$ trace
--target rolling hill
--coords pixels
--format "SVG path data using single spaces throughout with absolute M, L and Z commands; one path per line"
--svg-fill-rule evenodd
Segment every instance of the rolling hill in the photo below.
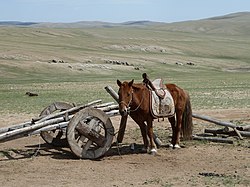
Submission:
M 122 23 L 113 23 L 97 21 L 84 21 L 69 23 L 60 23 L 30 22 L 8 21 L 1 21 L 0 26 L 13 26 L 26 27 L 49 28 L 102 28 L 125 27 L 158 27 L 170 31 L 188 32 L 203 33 L 213 34 L 218 33 L 223 34 L 227 33 L 228 34 L 250 34 L 250 12 L 237 12 L 239 13 L 234 13 L 222 16 L 213 17 L 205 19 L 197 20 L 186 21 L 173 23 L 169 23 L 146 21 L 130 21 Z
M 83 103 L 100 98 L 110 101 L 109 96 L 102 90 L 108 83 L 115 87 L 116 79 L 141 81 L 141 73 L 146 72 L 153 78 L 161 77 L 168 82 L 172 82 L 188 90 L 192 96 L 193 106 L 197 108 L 212 107 L 250 107 L 249 96 L 250 92 L 249 83 L 250 59 L 250 28 L 250 12 L 232 14 L 200 20 L 174 23 L 162 23 L 146 21 L 133 21 L 122 23 L 87 22 L 65 23 L 2 22 L 0 24 L 0 100 L 2 111 L 27 111 L 32 112 L 40 110 L 44 104 L 60 100 Z M 32 99 L 23 95 L 28 91 L 34 91 L 39 93 L 39 97 Z

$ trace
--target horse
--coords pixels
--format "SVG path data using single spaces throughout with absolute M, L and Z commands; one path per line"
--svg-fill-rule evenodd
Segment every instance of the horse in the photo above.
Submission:
M 153 154 L 157 154 L 157 147 L 154 141 L 153 136 L 153 121 L 155 118 L 151 113 L 150 106 L 150 102 L 151 90 L 143 83 L 134 83 L 134 78 L 130 82 L 117 80 L 117 84 L 119 87 L 118 93 L 119 99 L 119 112 L 122 116 L 126 116 L 129 114 L 134 121 L 139 125 L 143 139 L 144 149 L 148 151 L 148 153 Z M 172 139 L 169 147 L 176 148 L 180 148 L 180 138 L 182 134 L 184 140 L 188 140 L 192 139 L 192 131 L 193 127 L 192 116 L 192 111 L 190 99 L 189 95 L 186 91 L 179 87 L 174 84 L 165 84 L 172 97 L 174 102 L 175 112 L 174 116 L 168 117 L 172 130 Z M 149 138 L 148 142 L 147 134 Z

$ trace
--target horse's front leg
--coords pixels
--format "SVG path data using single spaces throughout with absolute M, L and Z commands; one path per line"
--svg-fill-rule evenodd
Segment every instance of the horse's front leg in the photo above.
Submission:
M 147 151 L 147 150 L 149 146 L 149 142 L 147 136 L 147 125 L 143 122 L 139 125 L 140 127 L 141 132 L 143 139 L 144 145 L 144 149 L 143 150 Z
M 143 120 L 142 120 L 136 116 L 131 115 L 131 118 L 139 125 L 143 140 L 144 145 L 144 149 L 147 150 L 149 145 L 149 142 L 147 136 L 147 130 L 146 125 Z
M 157 149 L 156 145 L 154 141 L 153 132 L 153 120 L 148 120 L 147 123 L 147 130 L 149 138 L 150 145 L 149 149 L 150 147 L 149 153 L 155 155 L 157 153 Z

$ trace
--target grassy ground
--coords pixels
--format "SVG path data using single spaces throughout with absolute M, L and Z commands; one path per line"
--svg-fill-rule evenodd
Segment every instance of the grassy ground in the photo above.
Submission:
M 141 81 L 141 74 L 146 71 L 152 79 L 162 77 L 167 82 L 175 83 L 181 87 L 189 91 L 194 109 L 211 108 L 250 108 L 250 95 L 249 72 L 250 67 L 249 38 L 243 35 L 228 35 L 176 32 L 167 31 L 162 28 L 109 28 L 87 29 L 60 29 L 38 28 L 23 28 L 1 27 L 0 32 L 1 36 L 0 41 L 1 48 L 0 55 L 0 113 L 38 113 L 46 106 L 55 101 L 65 101 L 77 103 L 84 103 L 101 98 L 105 101 L 111 101 L 112 99 L 103 88 L 107 85 L 111 85 L 116 90 L 116 79 Z M 105 60 L 116 60 L 129 63 L 129 66 L 109 64 Z M 24 94 L 28 91 L 39 93 L 39 97 L 29 97 Z M 51 63 L 52 60 L 61 60 L 65 63 Z M 184 65 L 175 65 L 176 61 Z M 188 61 L 196 65 L 187 65 Z

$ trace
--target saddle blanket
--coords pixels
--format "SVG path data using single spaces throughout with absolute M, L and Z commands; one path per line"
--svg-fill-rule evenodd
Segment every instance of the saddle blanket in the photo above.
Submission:
M 152 92 L 151 90 L 151 111 L 152 115 L 156 118 L 165 117 L 170 117 L 174 115 L 175 113 L 175 107 L 174 102 L 172 96 L 168 90 L 166 89 L 164 89 L 165 95 L 163 99 L 160 99 L 153 90 Z

